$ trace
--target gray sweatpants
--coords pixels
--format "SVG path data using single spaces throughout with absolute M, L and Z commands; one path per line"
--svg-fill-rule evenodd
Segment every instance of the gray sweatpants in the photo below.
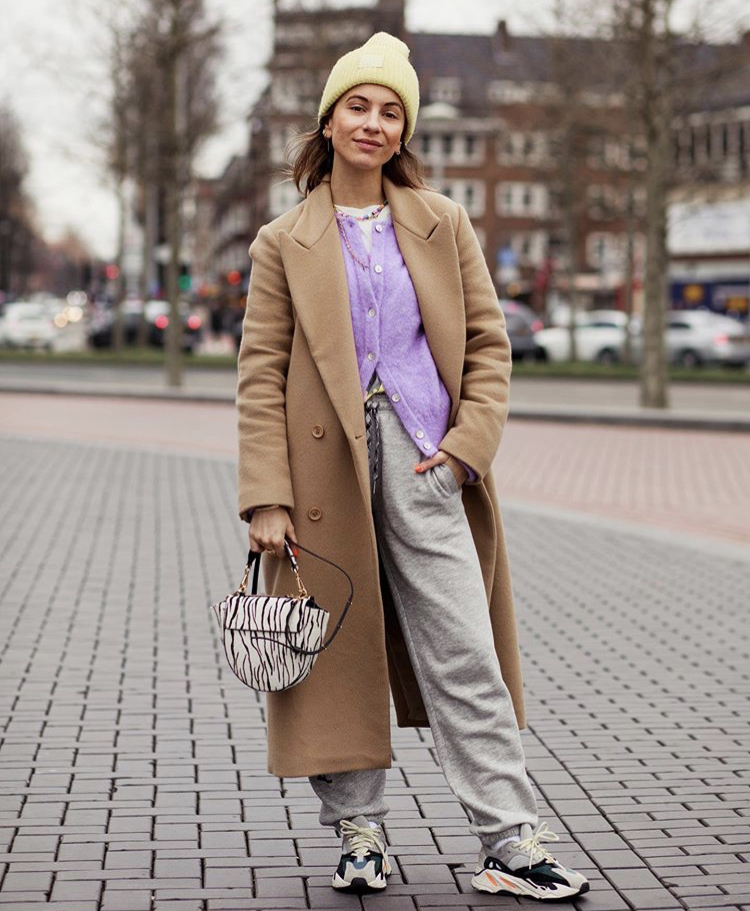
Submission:
M 481 569 L 457 483 L 449 465 L 440 465 L 420 475 L 413 467 L 423 458 L 384 394 L 376 394 L 368 404 L 368 446 L 371 482 L 375 482 L 372 502 L 380 558 L 425 705 L 438 757 L 450 788 L 469 814 L 471 831 L 488 847 L 523 823 L 538 824 L 536 800 L 525 770 L 523 748 L 510 696 L 502 677 L 495 649 Z M 389 810 L 384 798 L 386 770 L 372 769 L 310 777 L 311 785 L 321 800 L 320 823 L 334 827 L 341 819 L 362 815 L 380 822 Z

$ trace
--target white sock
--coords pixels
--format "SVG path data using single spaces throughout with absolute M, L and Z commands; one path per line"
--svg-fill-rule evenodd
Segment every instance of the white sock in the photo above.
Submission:
M 493 855 L 498 852 L 507 844 L 513 841 L 521 841 L 520 835 L 516 834 L 502 839 L 492 844 L 488 852 Z

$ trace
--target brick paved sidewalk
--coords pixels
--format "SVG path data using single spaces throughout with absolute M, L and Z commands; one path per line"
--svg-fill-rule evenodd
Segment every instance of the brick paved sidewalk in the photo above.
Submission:
M 502 499 L 562 508 L 687 534 L 750 545 L 750 434 L 515 421 L 511 415 L 493 468 Z M 165 451 L 236 458 L 237 419 L 235 405 L 0 393 L 0 426 L 8 433 L 47 439 L 52 438 L 144 446 Z
M 303 779 L 278 780 L 265 772 L 263 704 L 233 678 L 220 654 L 208 602 L 236 585 L 245 553 L 245 528 L 235 517 L 234 468 L 224 460 L 93 445 L 0 437 L 0 595 L 1 653 L 0 906 L 20 911 L 50 906 L 64 911 L 212 911 L 222 909 L 419 909 L 518 908 L 531 903 L 476 894 L 468 886 L 476 851 L 462 810 L 445 785 L 428 731 L 395 731 L 388 831 L 397 865 L 386 895 L 361 899 L 335 894 L 328 886 L 337 840 L 318 826 L 316 800 Z M 529 769 L 541 802 L 542 816 L 562 836 L 557 856 L 591 875 L 592 891 L 574 906 L 581 911 L 750 908 L 750 759 L 748 561 L 615 530 L 506 508 L 505 512 L 525 659 L 530 728 L 523 733 Z

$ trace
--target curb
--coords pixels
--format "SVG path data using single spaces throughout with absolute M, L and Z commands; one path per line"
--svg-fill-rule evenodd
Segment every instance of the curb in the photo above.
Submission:
M 643 427 L 750 433 L 750 417 L 737 413 L 713 414 L 689 411 L 661 413 L 645 409 L 595 408 L 560 406 L 527 406 L 510 407 L 509 420 L 519 420 Z M 47 382 L 30 383 L 25 381 L 2 380 L 0 384 L 0 392 L 91 397 L 108 397 L 210 404 L 235 404 L 235 394 L 218 391 L 184 391 L 180 389 L 157 389 L 135 385 L 99 384 L 95 386 L 83 383 Z

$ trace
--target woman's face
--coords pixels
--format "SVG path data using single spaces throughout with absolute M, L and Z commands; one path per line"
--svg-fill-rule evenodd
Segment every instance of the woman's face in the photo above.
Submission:
M 405 125 L 405 112 L 399 95 L 389 88 L 375 84 L 361 84 L 351 89 L 337 100 L 328 124 L 333 151 L 354 168 L 365 170 L 382 167 L 397 151 Z

